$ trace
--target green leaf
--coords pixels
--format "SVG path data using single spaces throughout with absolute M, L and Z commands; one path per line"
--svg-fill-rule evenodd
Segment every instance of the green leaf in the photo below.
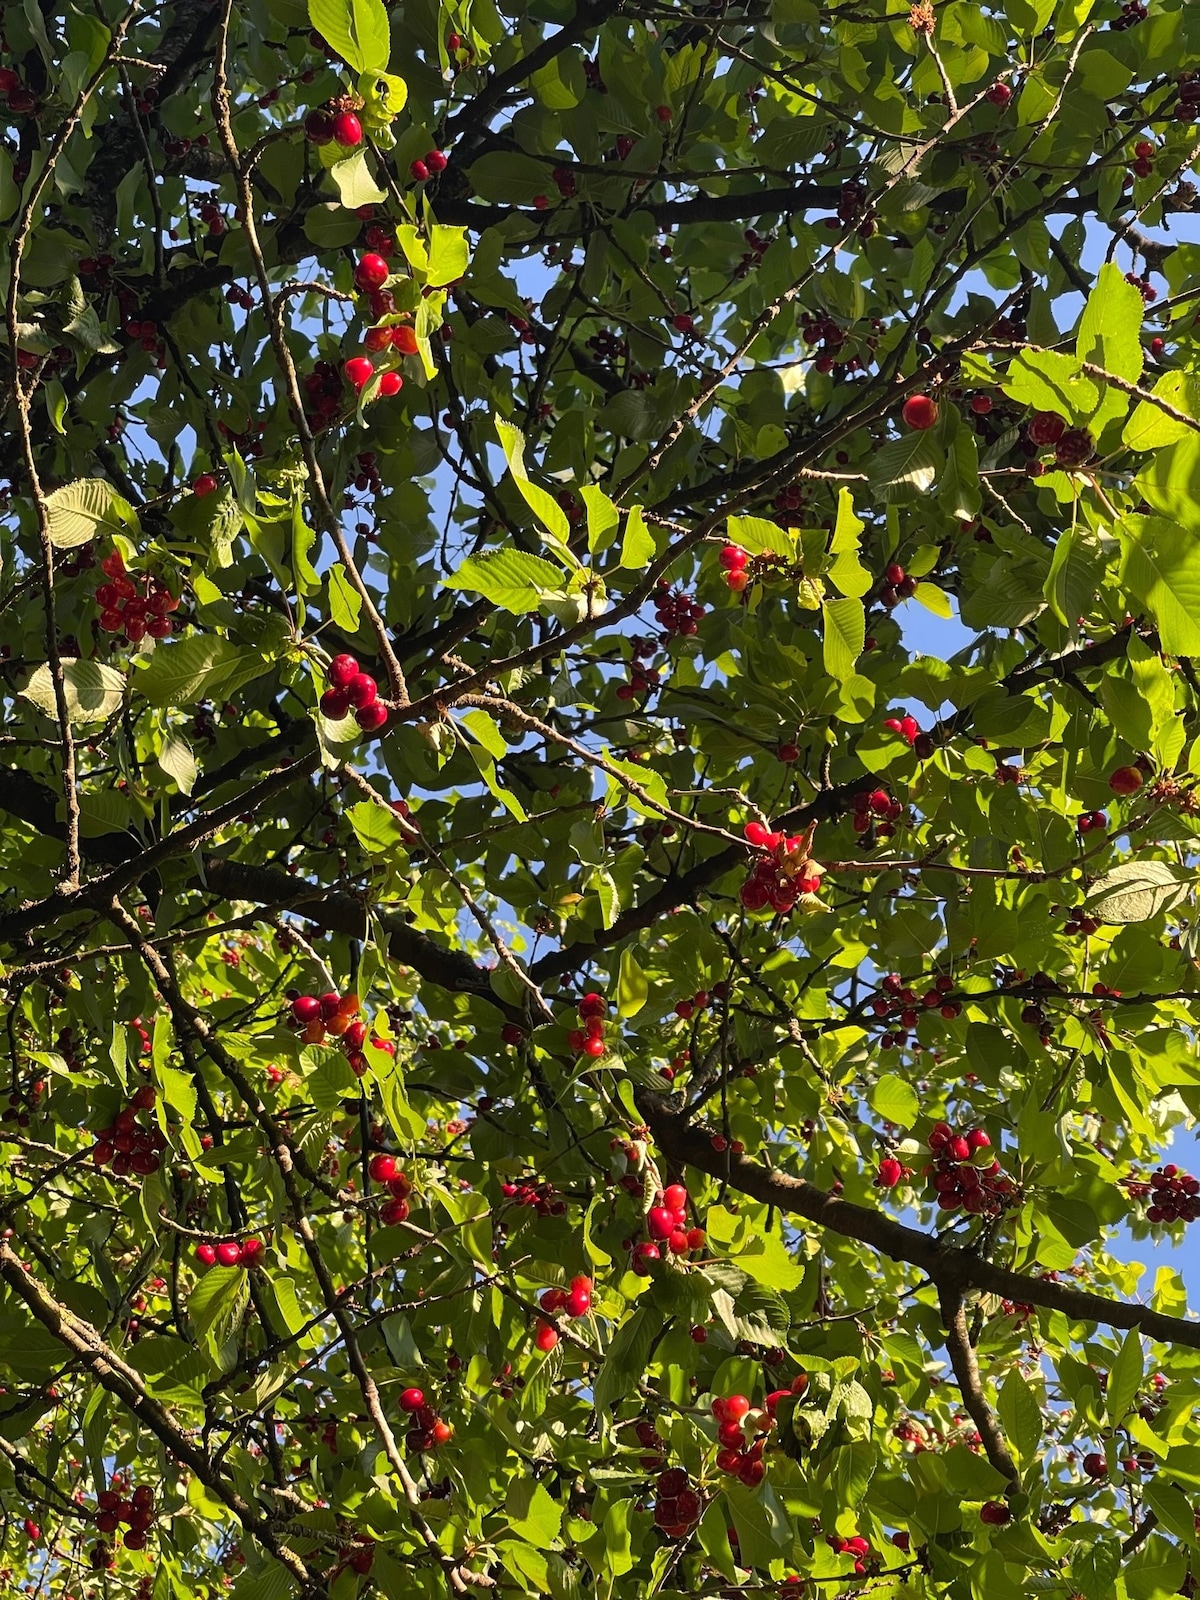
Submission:
M 1190 886 L 1196 881 L 1191 875 L 1183 876 L 1167 863 L 1153 859 L 1119 863 L 1093 885 L 1088 901 L 1089 912 L 1101 922 L 1112 924 L 1138 923 L 1179 905 L 1187 898 Z
M 365 206 L 384 203 L 387 199 L 387 192 L 381 188 L 372 175 L 366 150 L 360 148 L 348 156 L 333 163 L 328 169 L 338 189 L 341 205 L 349 211 Z
M 460 719 L 462 725 L 466 727 L 480 745 L 496 760 L 504 759 L 508 753 L 508 747 L 503 735 L 492 717 L 482 709 L 474 709 L 463 714 Z
M 1022 1459 L 1031 1459 L 1036 1453 L 1042 1440 L 1043 1422 L 1041 1410 L 1028 1383 L 1016 1368 L 1011 1367 L 998 1393 L 996 1405 L 997 1414 L 1011 1449 Z
M 74 725 L 105 721 L 119 709 L 124 699 L 126 684 L 124 676 L 113 668 L 94 661 L 65 658 L 61 662 L 65 703 L 69 722 Z M 48 717 L 58 719 L 53 678 L 49 664 L 42 664 L 33 674 L 21 694 Z
M 384 71 L 390 63 L 390 31 L 387 12 L 382 0 L 308 0 L 308 14 L 312 25 L 356 73 Z
M 924 494 L 932 489 L 944 465 L 944 455 L 931 430 L 908 433 L 885 444 L 870 457 L 867 466 L 868 481 L 873 491 L 884 493 L 889 499 L 907 496 L 911 493 Z
M 624 1018 L 635 1016 L 643 1007 L 649 994 L 649 985 L 631 946 L 626 946 L 621 952 L 618 983 L 618 1014 Z
M 469 248 L 465 228 L 434 224 L 430 231 L 427 276 L 428 286 L 436 288 L 455 283 L 465 275 L 469 261 Z
M 1144 354 L 1139 334 L 1145 305 L 1139 290 L 1129 283 L 1115 262 L 1107 262 L 1100 268 L 1095 287 L 1089 296 L 1081 319 L 1076 341 L 1077 357 L 1129 381 L 1138 382 L 1143 369 Z
M 653 560 L 656 550 L 654 538 L 646 526 L 641 506 L 633 506 L 628 514 L 621 548 L 620 565 L 623 569 L 642 570 Z
M 543 1485 L 535 1480 L 527 1478 L 516 1478 L 509 1486 L 505 1507 L 506 1516 L 513 1531 L 536 1547 L 558 1548 L 563 1506 L 551 1497 Z
M 194 635 L 184 640 L 157 648 L 147 664 L 139 670 L 132 684 L 155 707 L 187 706 L 206 698 L 227 698 L 246 684 L 271 670 L 272 660 L 261 650 L 248 649 L 218 635 Z
M 62 486 L 46 496 L 49 536 L 52 544 L 58 548 L 71 548 L 86 544 L 101 536 L 138 531 L 138 521 L 132 507 L 102 478 L 85 478 Z
M 480 594 L 504 610 L 517 614 L 538 611 L 549 596 L 562 597 L 565 593 L 563 572 L 543 558 L 529 553 L 509 548 L 484 552 L 468 557 L 452 575 L 444 580 L 447 587 L 469 590 Z
M 836 520 L 829 548 L 832 561 L 827 574 L 831 582 L 843 596 L 860 598 L 871 589 L 873 578 L 860 559 L 860 538 L 866 524 L 854 513 L 852 493 L 843 485 L 839 490 Z
M 552 494 L 530 480 L 524 461 L 525 439 L 520 429 L 497 416 L 494 422 L 511 475 L 523 497 L 545 529 L 549 532 L 553 545 L 561 552 L 569 537 L 570 525 L 566 513 Z
M 181 793 L 190 797 L 200 769 L 189 743 L 179 734 L 172 734 L 166 738 L 158 757 L 158 765 L 175 783 Z
M 594 1399 L 596 1410 L 602 1415 L 607 1414 L 611 1407 L 635 1388 L 642 1377 L 651 1348 L 662 1328 L 662 1315 L 649 1306 L 639 1306 L 622 1325 L 612 1339 L 594 1384 Z
M 329 569 L 327 578 L 329 601 L 330 619 L 339 630 L 352 635 L 358 631 L 362 602 L 362 596 L 352 583 L 343 566 L 339 563 Z
M 248 1273 L 240 1267 L 213 1266 L 207 1269 L 187 1299 L 187 1312 L 193 1331 L 214 1359 L 223 1343 L 237 1327 L 248 1299 Z
M 1150 612 L 1157 626 L 1163 648 L 1173 654 L 1200 655 L 1200 543 L 1193 532 L 1157 516 L 1130 516 L 1117 529 L 1122 545 L 1120 579 Z
M 843 682 L 854 675 L 856 663 L 862 652 L 865 640 L 865 613 L 862 601 L 852 596 L 825 600 L 823 604 L 824 625 L 823 638 L 823 659 L 826 672 L 838 681 Z
M 1096 382 L 1084 375 L 1079 358 L 1051 351 L 1022 351 L 1011 364 L 1003 383 L 1004 391 L 1016 402 L 1041 411 L 1054 412 L 1077 424 L 1086 420 L 1096 408 L 1100 397 Z
M 754 1491 L 738 1483 L 728 1484 L 722 1492 L 731 1512 L 733 1524 L 738 1534 L 740 1563 L 751 1568 L 767 1567 L 774 1561 L 791 1553 L 793 1538 L 792 1523 L 768 1478 Z
M 364 800 L 348 808 L 346 815 L 361 846 L 369 855 L 388 855 L 404 849 L 406 845 L 406 837 L 398 818 L 392 810 L 372 800 Z
M 869 1102 L 873 1110 L 885 1121 L 902 1128 L 910 1128 L 919 1117 L 920 1103 L 916 1090 L 907 1082 L 894 1074 L 884 1074 L 870 1090 Z
M 1174 443 L 1195 431 L 1147 401 L 1140 401 L 1125 425 L 1122 436 L 1123 443 L 1132 450 L 1144 452 L 1158 449 Z M 1187 416 L 1195 418 L 1200 414 L 1200 380 L 1187 371 L 1173 370 L 1161 375 L 1154 384 L 1151 392 Z
M 1115 1427 L 1119 1425 L 1132 1405 L 1143 1378 L 1144 1367 L 1140 1336 L 1137 1330 L 1130 1330 L 1122 1343 L 1121 1349 L 1109 1372 L 1107 1387 L 1105 1392 L 1107 1415 L 1111 1426 Z
M 752 555 L 768 553 L 788 554 L 794 546 L 794 539 L 775 523 L 760 517 L 731 515 L 727 521 L 727 534 L 729 542 L 739 546 Z

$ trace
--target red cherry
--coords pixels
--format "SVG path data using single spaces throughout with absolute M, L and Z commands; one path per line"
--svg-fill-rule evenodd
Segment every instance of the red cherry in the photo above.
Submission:
M 379 393 L 381 397 L 390 398 L 397 394 L 403 386 L 403 380 L 399 373 L 392 371 L 388 371 L 381 374 L 379 381 Z
M 1012 90 L 1007 83 L 999 82 L 992 85 L 988 90 L 985 97 L 992 105 L 1002 109 L 1007 106 L 1012 97 Z
M 202 1265 L 206 1267 L 214 1265 L 217 1260 L 217 1252 L 214 1246 L 203 1242 L 195 1249 L 195 1258 Z
M 682 1212 L 686 1209 L 689 1198 L 688 1192 L 685 1186 L 681 1184 L 671 1184 L 664 1190 L 662 1200 L 663 1205 L 670 1210 L 676 1212 Z
M 1003 1526 L 1011 1521 L 1012 1514 L 1010 1508 L 1002 1502 L 986 1501 L 980 1509 L 980 1519 L 985 1525 L 994 1526 Z
M 343 689 L 360 673 L 361 669 L 355 657 L 346 652 L 333 657 L 328 670 L 328 680 L 333 687 Z
M 880 1186 L 886 1188 L 893 1187 L 899 1182 L 903 1172 L 902 1164 L 894 1157 L 886 1157 L 879 1163 L 878 1177 Z
M 321 1016 L 321 1005 L 319 1000 L 311 996 L 299 996 L 291 1003 L 291 1008 L 294 1019 L 299 1023 L 306 1024 L 315 1020 Z
M 414 160 L 410 165 L 410 173 L 413 179 L 418 182 L 424 182 L 429 178 L 430 172 L 425 162 L 420 160 Z
M 386 707 L 378 702 L 374 702 L 361 708 L 355 712 L 355 720 L 361 730 L 368 733 L 377 731 L 385 725 L 388 719 L 388 712 Z
M 340 721 L 347 715 L 350 708 L 346 691 L 332 688 L 324 691 L 319 701 L 321 713 L 331 721 Z
M 335 118 L 332 127 L 333 140 L 342 146 L 352 148 L 362 144 L 363 132 L 360 120 L 353 112 L 344 111 Z
M 192 491 L 196 497 L 203 497 L 214 492 L 217 487 L 217 480 L 211 473 L 202 473 L 193 480 Z
M 252 1237 L 243 1242 L 240 1249 L 239 1264 L 246 1269 L 256 1266 L 265 1254 L 265 1246 L 262 1240 Z
M 431 150 L 424 158 L 424 164 L 430 173 L 439 173 L 444 170 L 448 164 L 448 157 L 439 150 Z
M 454 1430 L 452 1425 L 443 1420 L 439 1419 L 434 1424 L 432 1428 L 433 1441 L 435 1445 L 446 1444 L 453 1436 Z
M 357 288 L 363 291 L 372 291 L 380 289 L 390 274 L 388 263 L 382 255 L 375 253 L 368 253 L 361 257 L 355 269 L 354 280 Z
M 223 1266 L 229 1267 L 237 1265 L 240 1259 L 241 1251 L 240 1245 L 234 1241 L 223 1241 L 216 1248 L 216 1258 L 218 1263 Z
M 647 1214 L 646 1219 L 647 1228 L 653 1239 L 660 1241 L 670 1237 L 676 1225 L 673 1211 L 664 1206 L 653 1207 Z
M 414 329 L 407 325 L 402 324 L 392 327 L 390 331 L 392 347 L 403 355 L 413 355 L 417 353 L 419 345 Z
M 345 688 L 345 694 L 350 706 L 357 710 L 373 703 L 377 697 L 377 685 L 375 679 L 365 672 L 358 672 Z
M 1099 1480 L 1108 1476 L 1108 1467 L 1104 1456 L 1096 1452 L 1085 1455 L 1082 1462 L 1083 1471 L 1094 1480 Z
M 568 1316 L 575 1318 L 585 1315 L 591 1306 L 591 1291 L 582 1287 L 572 1288 L 566 1299 L 564 1308 Z
M 342 996 L 336 992 L 330 991 L 321 995 L 318 1002 L 322 1018 L 327 1021 L 333 1018 L 339 1011 L 342 1005 Z
M 549 1354 L 557 1345 L 559 1341 L 559 1335 L 556 1329 L 547 1323 L 540 1322 L 537 1327 L 535 1335 L 535 1346 L 543 1354 Z
M 356 390 L 361 390 L 370 380 L 374 372 L 374 365 L 367 357 L 353 357 L 346 361 L 343 368 L 346 378 Z
M 414 1413 L 423 1407 L 425 1403 L 425 1397 L 423 1391 L 416 1387 L 408 1387 L 402 1393 L 399 1400 L 400 1409 L 408 1413 Z
M 912 395 L 907 398 L 902 409 L 902 417 L 905 424 L 914 431 L 924 431 L 933 427 L 938 421 L 939 411 L 936 402 L 927 395 Z
M 1138 768 L 1131 766 L 1117 768 L 1109 777 L 1109 788 L 1118 796 L 1130 796 L 1139 791 L 1143 784 L 1143 777 Z
M 381 1183 L 388 1183 L 395 1177 L 397 1169 L 397 1162 L 394 1155 L 382 1153 L 378 1153 L 370 1159 L 368 1171 L 372 1180 Z

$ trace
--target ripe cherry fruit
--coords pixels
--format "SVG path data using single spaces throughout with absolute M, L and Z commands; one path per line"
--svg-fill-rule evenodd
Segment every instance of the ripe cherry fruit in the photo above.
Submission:
M 1143 778 L 1141 772 L 1134 766 L 1125 766 L 1114 770 L 1109 779 L 1109 786 L 1114 794 L 1125 797 L 1130 796 L 1138 792 L 1143 784 Z
M 372 291 L 380 289 L 389 275 L 389 265 L 381 254 L 369 253 L 361 257 L 355 269 L 354 278 L 356 287 L 362 291 Z
M 332 128 L 332 136 L 334 141 L 343 147 L 354 148 L 360 145 L 363 139 L 363 132 L 360 120 L 353 112 L 345 111 L 335 117 Z
M 936 425 L 939 415 L 937 403 L 930 397 L 925 395 L 912 395 L 907 398 L 902 409 L 902 417 L 905 425 L 914 431 L 925 431 Z

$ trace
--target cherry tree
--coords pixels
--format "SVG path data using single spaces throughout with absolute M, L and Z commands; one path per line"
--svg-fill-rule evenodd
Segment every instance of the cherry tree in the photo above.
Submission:
M 970 1600 L 1146 1600 L 1196 1592 L 1200 1334 L 1175 1257 L 1200 1207 L 1186 1152 L 1200 1106 L 1196 842 L 1200 831 L 1200 253 L 1185 240 L 1200 142 L 1200 10 L 1181 1 L 551 0 L 536 6 L 372 0 L 10 0 L 0 11 L 0 191 L 5 309 L 0 518 L 0 964 L 7 1084 L 0 1101 L 0 1572 L 6 1592 L 96 1600 L 351 1600 L 352 1595 Z

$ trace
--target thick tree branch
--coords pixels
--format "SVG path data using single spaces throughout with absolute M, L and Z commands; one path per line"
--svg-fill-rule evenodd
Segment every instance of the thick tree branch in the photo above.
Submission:
M 660 1150 L 679 1171 L 689 1164 L 769 1206 L 864 1245 L 893 1260 L 914 1266 L 931 1280 L 942 1294 L 960 1295 L 973 1290 L 1063 1313 L 1074 1319 L 1124 1329 L 1136 1329 L 1154 1340 L 1200 1350 L 1200 1321 L 1188 1321 L 1037 1276 L 1001 1267 L 968 1247 L 942 1240 L 897 1222 L 882 1213 L 844 1200 L 803 1180 L 763 1166 L 743 1155 L 713 1150 L 711 1132 L 689 1124 L 659 1096 L 641 1090 L 637 1103 Z

